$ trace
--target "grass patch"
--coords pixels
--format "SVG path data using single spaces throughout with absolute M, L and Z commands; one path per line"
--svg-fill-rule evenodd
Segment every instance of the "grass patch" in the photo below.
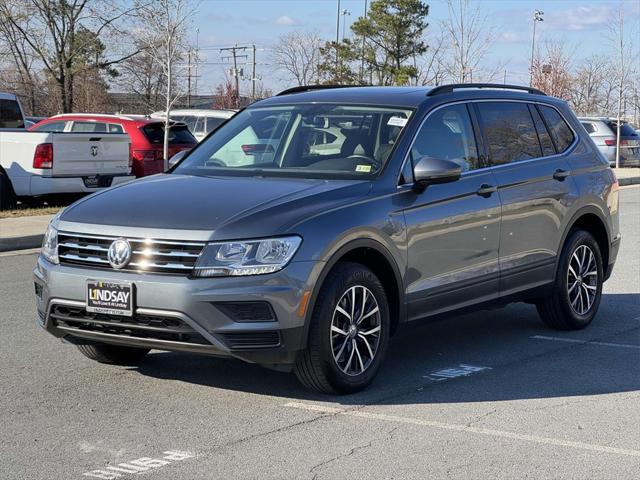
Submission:
M 53 215 L 60 211 L 62 207 L 52 207 L 42 206 L 44 207 L 30 208 L 20 208 L 13 210 L 6 210 L 0 211 L 0 219 L 7 218 L 13 218 L 30 216 L 43 215 Z

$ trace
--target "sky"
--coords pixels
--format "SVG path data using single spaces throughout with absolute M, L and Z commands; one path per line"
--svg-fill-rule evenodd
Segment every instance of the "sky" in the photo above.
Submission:
M 249 46 L 255 44 L 257 49 L 257 72 L 265 86 L 276 91 L 291 86 L 271 62 L 271 49 L 281 35 L 298 30 L 316 30 L 326 40 L 335 39 L 337 0 L 201 0 L 192 31 L 191 41 L 198 44 L 201 62 L 198 73 L 198 94 L 209 94 L 224 78 L 224 70 L 230 68 L 218 49 L 234 45 Z M 486 59 L 486 63 L 491 66 L 500 65 L 504 67 L 507 83 L 528 83 L 528 68 L 531 51 L 533 9 L 544 11 L 544 21 L 537 24 L 536 43 L 541 46 L 546 39 L 563 42 L 573 54 L 576 61 L 594 54 L 612 56 L 612 50 L 608 43 L 608 26 L 617 15 L 617 9 L 621 6 L 628 22 L 626 27 L 640 49 L 640 0 L 477 0 L 498 38 Z M 441 23 L 448 15 L 446 2 L 442 0 L 427 1 L 429 8 L 427 33 L 437 34 Z M 364 13 L 365 0 L 341 0 L 341 8 L 351 12 L 346 18 L 346 32 L 349 37 L 349 25 Z M 241 90 L 246 93 L 250 88 L 249 81 L 242 81 Z M 250 65 L 244 68 L 246 77 L 250 77 Z

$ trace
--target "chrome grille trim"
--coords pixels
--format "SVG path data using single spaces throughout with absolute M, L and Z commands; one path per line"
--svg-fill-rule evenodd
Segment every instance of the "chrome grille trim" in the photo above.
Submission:
M 61 231 L 58 234 L 58 253 L 61 263 L 65 265 L 82 266 L 104 269 L 111 269 L 107 256 L 108 249 L 111 243 L 119 238 L 124 238 L 131 244 L 132 254 L 130 264 L 118 271 L 129 271 L 185 275 L 190 273 L 193 269 L 205 244 L 204 242 L 179 241 L 129 237 L 107 236 Z

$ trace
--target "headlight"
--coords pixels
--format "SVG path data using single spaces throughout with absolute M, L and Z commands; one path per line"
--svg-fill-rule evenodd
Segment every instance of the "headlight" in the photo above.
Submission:
M 256 275 L 272 273 L 282 269 L 287 265 L 301 244 L 302 238 L 295 236 L 257 240 L 224 242 L 207 244 L 201 254 L 194 269 L 194 276 L 201 277 Z
M 58 245 L 57 230 L 52 224 L 53 220 L 50 222 L 44 235 L 41 252 L 42 256 L 47 260 L 52 263 L 57 264 L 59 263 L 58 252 Z

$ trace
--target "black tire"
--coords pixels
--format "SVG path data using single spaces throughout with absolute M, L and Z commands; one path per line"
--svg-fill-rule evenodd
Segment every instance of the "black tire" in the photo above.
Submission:
M 15 208 L 17 205 L 17 201 L 15 193 L 12 185 L 5 170 L 0 166 L 0 210 L 6 210 Z
M 389 338 L 390 318 L 387 296 L 380 281 L 373 272 L 361 264 L 344 262 L 336 265 L 324 281 L 315 304 L 310 323 L 307 348 L 301 355 L 293 370 L 300 382 L 309 389 L 324 393 L 353 393 L 361 390 L 370 384 L 377 373 L 386 353 Z M 334 359 L 332 325 L 337 305 L 352 287 L 359 288 L 363 295 L 366 288 L 368 300 L 368 311 L 376 311 L 373 302 L 377 303 L 378 311 L 355 327 L 354 337 L 344 336 L 344 347 L 349 341 L 354 342 L 343 353 L 346 358 L 348 350 L 358 352 L 354 370 L 363 369 L 360 373 L 345 373 L 338 365 L 338 360 Z M 372 349 L 373 357 L 369 356 L 363 343 L 368 341 L 359 334 L 369 335 L 362 326 L 366 322 L 374 321 L 380 326 L 378 339 L 372 341 L 376 348 Z M 364 366 L 357 344 L 361 346 L 367 366 Z M 355 311 L 352 317 L 363 316 L 363 311 Z M 339 353 L 343 351 L 339 349 L 338 358 L 345 358 Z M 372 332 L 376 327 L 367 331 Z M 366 337 L 372 339 L 376 337 Z
M 589 232 L 579 229 L 574 229 L 568 236 L 563 247 L 556 274 L 552 295 L 536 303 L 538 313 L 548 327 L 558 330 L 577 330 L 585 328 L 591 323 L 597 313 L 601 297 L 604 276 L 602 256 L 597 241 Z M 582 313 L 578 312 L 572 305 L 569 290 L 569 268 L 573 255 L 585 245 L 593 254 L 598 278 L 588 288 L 595 288 L 595 295 L 588 309 Z M 582 283 L 588 283 L 582 280 L 582 275 L 579 275 L 580 279 L 577 289 L 582 289 Z M 587 295 L 586 286 L 581 294 Z
M 98 343 L 92 343 L 90 344 L 76 344 L 79 351 L 87 357 L 100 363 L 119 365 L 137 365 L 146 355 L 151 349 L 138 348 Z

